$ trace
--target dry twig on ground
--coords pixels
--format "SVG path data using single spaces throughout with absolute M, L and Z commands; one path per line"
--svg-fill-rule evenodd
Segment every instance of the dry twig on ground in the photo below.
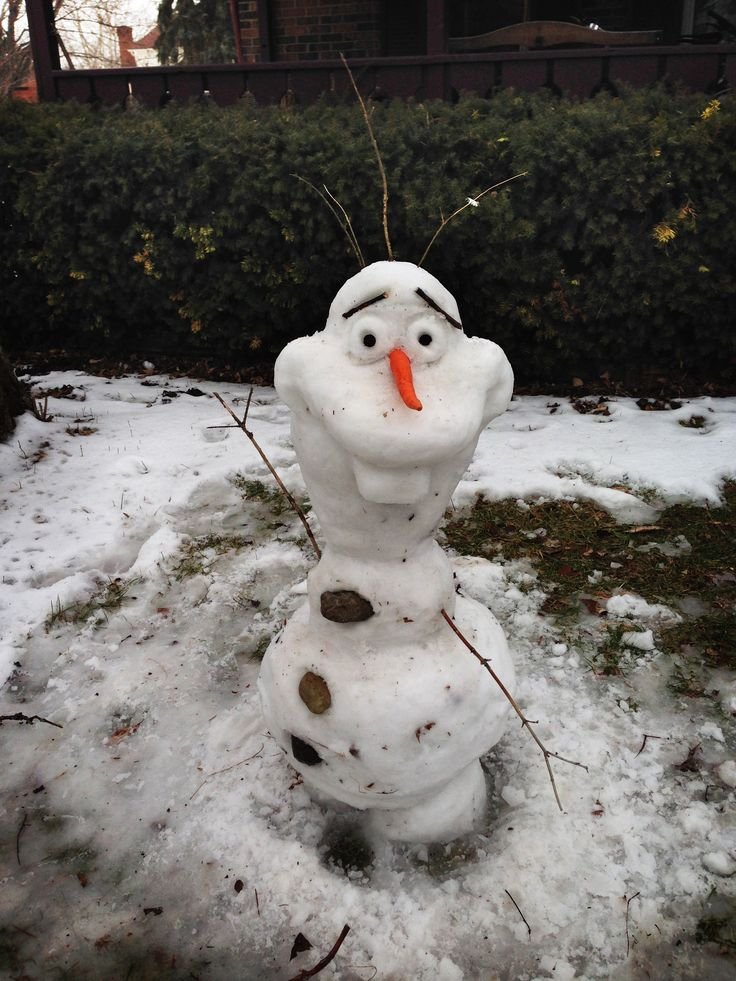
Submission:
M 0 716 L 0 726 L 7 721 L 15 721 L 27 724 L 32 724 L 36 721 L 42 722 L 58 728 L 63 728 L 63 726 L 59 724 L 38 715 L 27 716 L 23 713 L 19 712 L 11 715 L 4 715 Z
M 315 976 L 320 972 L 333 960 L 340 948 L 350 930 L 350 926 L 345 924 L 337 940 L 327 955 L 323 958 L 312 968 L 302 970 L 289 981 L 305 981 L 310 978 Z

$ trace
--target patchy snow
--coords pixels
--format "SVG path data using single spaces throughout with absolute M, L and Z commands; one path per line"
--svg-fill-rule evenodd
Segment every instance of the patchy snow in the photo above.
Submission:
M 367 869 L 346 874 L 328 861 L 350 834 L 354 819 L 313 803 L 262 724 L 255 687 L 260 651 L 302 601 L 312 558 L 299 522 L 253 498 L 243 501 L 236 473 L 271 484 L 266 467 L 238 430 L 207 428 L 230 422 L 211 394 L 216 390 L 242 410 L 248 392 L 242 387 L 155 377 L 106 380 L 71 371 L 34 379 L 43 388 L 71 385 L 78 400 L 49 398 L 50 423 L 23 416 L 14 437 L 0 448 L 0 671 L 4 679 L 0 715 L 38 715 L 49 722 L 2 724 L 0 946 L 2 976 L 291 978 L 326 955 L 346 922 L 352 930 L 322 978 L 434 981 L 438 979 L 720 979 L 736 976 L 733 964 L 712 944 L 693 943 L 698 920 L 736 895 L 735 682 L 721 675 L 718 699 L 694 702 L 668 693 L 665 668 L 654 649 L 626 679 L 595 677 L 570 638 L 561 636 L 539 610 L 544 598 L 528 565 L 467 558 L 452 561 L 464 593 L 490 606 L 508 635 L 516 665 L 519 700 L 547 747 L 589 769 L 552 762 L 565 812 L 558 811 L 540 752 L 526 733 L 513 725 L 485 761 L 490 811 L 483 831 L 446 847 L 379 844 Z M 610 416 L 577 413 L 565 402 L 551 415 L 548 398 L 523 397 L 489 427 L 453 501 L 457 507 L 475 497 L 592 499 L 626 521 L 647 522 L 653 503 L 687 500 L 715 503 L 723 477 L 736 475 L 736 399 L 693 399 L 674 412 L 643 412 L 628 398 L 610 401 Z M 287 411 L 271 389 L 255 391 L 249 423 L 293 492 L 304 493 L 289 436 Z M 610 608 L 628 634 L 656 635 L 666 609 L 629 595 Z M 289 962 L 292 943 L 300 931 L 314 947 Z M 697 429 L 678 424 L 696 414 L 708 422 Z M 683 766 L 698 744 L 699 766 Z

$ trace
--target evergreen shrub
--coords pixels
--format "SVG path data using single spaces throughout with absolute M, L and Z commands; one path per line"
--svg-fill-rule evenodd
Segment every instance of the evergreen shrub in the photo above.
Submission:
M 358 267 L 346 237 L 314 189 L 326 186 L 347 210 L 367 261 L 384 258 L 380 178 L 360 110 L 354 105 L 323 103 L 303 108 L 170 106 L 162 110 L 103 110 L 71 104 L 32 105 L 6 102 L 0 105 L 0 278 L 4 309 L 0 343 L 11 351 L 57 347 L 103 353 L 206 355 L 245 363 L 273 357 L 289 339 L 322 327 L 332 295 Z M 602 374 L 626 381 L 659 371 L 709 380 L 733 369 L 736 253 L 736 107 L 732 99 L 673 93 L 657 88 L 575 102 L 546 94 L 501 93 L 490 100 L 464 98 L 457 105 L 394 103 L 374 107 L 373 123 L 389 179 L 391 232 L 396 258 L 418 261 L 441 220 L 484 189 L 519 172 L 527 174 L 467 208 L 442 230 L 424 264 L 457 296 L 467 332 L 495 339 L 505 348 L 521 382 L 546 382 Z

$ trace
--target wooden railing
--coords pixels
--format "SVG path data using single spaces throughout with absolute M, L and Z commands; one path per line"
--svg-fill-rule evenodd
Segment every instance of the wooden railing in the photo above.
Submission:
M 622 84 L 638 87 L 664 80 L 691 90 L 715 94 L 736 86 L 736 44 L 511 51 L 358 60 L 351 64 L 363 94 L 376 98 L 455 99 L 466 91 L 488 97 L 505 86 L 526 92 L 544 87 L 584 99 L 602 90 L 617 92 Z M 41 98 L 121 105 L 135 103 L 155 107 L 172 101 L 210 100 L 219 105 L 232 105 L 245 96 L 260 104 L 311 103 L 324 96 L 341 99 L 349 96 L 349 82 L 342 64 L 338 60 L 321 62 L 279 62 L 218 66 L 164 66 L 153 68 L 92 70 L 64 70 L 47 66 L 45 78 L 39 76 Z
M 448 39 L 448 51 L 457 53 L 494 50 L 501 48 L 516 48 L 526 50 L 543 48 L 580 46 L 591 47 L 629 47 L 659 44 L 663 40 L 662 31 L 612 31 L 559 21 L 527 21 L 506 26 L 480 35 Z

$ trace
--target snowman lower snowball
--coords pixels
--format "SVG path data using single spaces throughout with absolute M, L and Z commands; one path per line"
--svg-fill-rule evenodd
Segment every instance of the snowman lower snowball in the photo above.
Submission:
M 388 839 L 420 842 L 447 841 L 475 827 L 486 809 L 485 783 L 479 759 L 502 737 L 510 706 L 500 689 L 445 622 L 444 610 L 471 644 L 486 658 L 508 689 L 513 689 L 514 673 L 504 633 L 487 607 L 457 594 L 450 561 L 433 537 L 452 493 L 470 461 L 483 427 L 505 410 L 511 398 L 513 375 L 503 351 L 493 342 L 464 335 L 455 298 L 432 276 L 415 264 L 387 260 L 367 266 L 343 285 L 332 303 L 324 331 L 291 342 L 276 360 L 275 388 L 291 410 L 293 441 L 307 488 L 327 545 L 308 579 L 308 599 L 266 650 L 259 680 L 262 709 L 271 732 L 316 798 L 342 802 L 367 813 L 372 829 Z

